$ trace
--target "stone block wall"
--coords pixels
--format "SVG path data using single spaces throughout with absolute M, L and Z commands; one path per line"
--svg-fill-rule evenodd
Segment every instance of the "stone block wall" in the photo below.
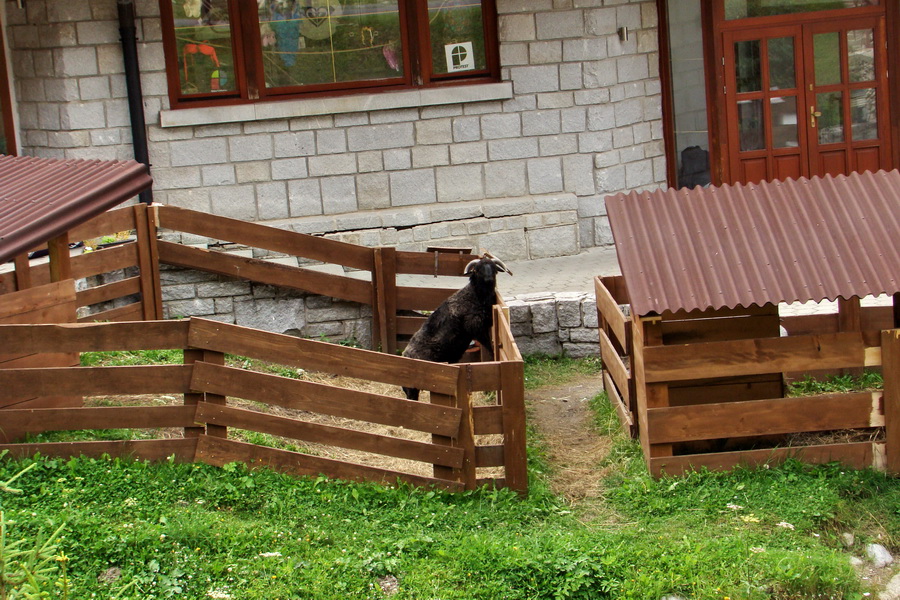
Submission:
M 573 255 L 583 248 L 612 243 L 602 198 L 614 192 L 658 187 L 665 182 L 656 8 L 654 0 L 498 0 L 501 83 L 337 98 L 169 110 L 158 0 L 136 0 L 140 63 L 156 202 L 318 234 L 371 240 L 370 244 L 419 249 L 431 240 L 503 246 L 504 259 Z M 3 2 L 23 153 L 47 157 L 121 159 L 133 157 L 115 0 L 28 0 L 21 9 L 14 2 Z M 494 214 L 504 204 L 520 208 L 507 217 Z M 631 35 L 623 42 L 615 31 L 628 26 Z
M 325 297 L 300 293 L 196 271 L 164 266 L 161 271 L 162 294 L 165 318 L 201 317 L 274 332 L 337 342 L 350 341 L 366 348 L 372 348 L 371 307 Z M 598 318 L 593 294 L 568 292 L 518 295 L 505 300 L 509 307 L 512 332 L 522 354 L 564 355 L 576 358 L 599 355 Z

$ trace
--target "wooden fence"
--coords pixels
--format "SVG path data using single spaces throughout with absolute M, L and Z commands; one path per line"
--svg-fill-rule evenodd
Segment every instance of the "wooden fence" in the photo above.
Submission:
M 622 278 L 595 278 L 605 390 L 620 416 L 624 428 L 640 439 L 648 465 L 653 474 L 676 473 L 693 468 L 728 469 L 740 464 L 759 465 L 794 457 L 813 463 L 839 461 L 855 468 L 872 467 L 900 474 L 900 337 L 892 307 L 859 307 L 858 300 L 848 304 L 856 316 L 854 329 L 847 332 L 844 314 L 780 318 L 788 335 L 778 335 L 778 315 L 775 307 L 775 335 L 758 338 L 753 325 L 771 319 L 766 309 L 706 319 L 678 317 L 645 319 L 628 314 L 628 299 Z M 838 372 L 865 368 L 880 369 L 884 379 L 883 391 L 784 397 L 771 385 L 770 374 L 788 378 L 803 373 Z
M 484 482 L 527 491 L 521 358 L 498 307 L 496 331 L 498 362 L 448 365 L 292 337 L 202 319 L 88 324 L 0 325 L 0 345 L 13 354 L 126 350 L 183 349 L 183 364 L 136 366 L 7 368 L 0 371 L 0 405 L 11 405 L 24 396 L 59 394 L 83 397 L 114 397 L 119 405 L 54 408 L 15 408 L 2 410 L 1 430 L 34 435 L 59 430 L 159 429 L 168 433 L 153 439 L 3 443 L 0 448 L 14 455 L 112 455 L 157 460 L 174 455 L 177 459 L 222 465 L 235 460 L 303 475 L 325 474 L 335 478 L 433 485 L 449 489 L 471 489 Z M 431 391 L 431 404 L 375 392 L 281 376 L 225 365 L 227 353 L 310 371 Z M 306 444 L 318 444 L 426 465 L 431 473 L 402 470 L 332 458 L 229 439 L 230 428 L 271 434 Z M 494 391 L 492 403 L 473 406 L 473 392 Z M 158 406 L 153 398 L 175 394 L 183 399 L 176 404 Z M 348 420 L 341 427 L 315 420 L 311 414 Z M 395 430 L 425 433 L 425 439 L 411 439 L 390 433 Z M 373 432 L 355 425 L 372 423 L 387 426 L 383 432 Z
M 476 257 L 467 249 L 441 249 L 430 252 L 407 252 L 388 247 L 371 248 L 170 206 L 139 205 L 112 210 L 70 231 L 61 241 L 78 241 L 133 230 L 132 238 L 92 252 L 80 254 L 57 253 L 58 261 L 33 266 L 23 257 L 16 258 L 15 269 L 0 275 L 0 295 L 71 278 L 81 281 L 75 304 L 81 322 L 162 319 L 162 303 L 158 266 L 167 264 L 368 305 L 373 309 L 372 333 L 376 347 L 393 354 L 400 346 L 401 340 L 415 332 L 424 318 L 408 315 L 409 311 L 432 311 L 457 288 L 414 287 L 397 285 L 398 275 L 461 276 L 464 265 Z M 159 230 L 196 235 L 252 249 L 345 267 L 349 271 L 368 271 L 368 277 L 344 276 L 160 240 Z

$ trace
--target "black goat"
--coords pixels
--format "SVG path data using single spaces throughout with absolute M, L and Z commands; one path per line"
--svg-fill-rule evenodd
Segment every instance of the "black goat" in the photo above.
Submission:
M 466 265 L 463 273 L 469 275 L 469 283 L 449 297 L 430 315 L 422 326 L 413 336 L 403 353 L 406 357 L 437 362 L 455 363 L 460 360 L 472 341 L 476 340 L 491 354 L 490 330 L 493 324 L 492 308 L 496 301 L 496 274 L 501 271 L 512 275 L 511 271 L 499 260 L 486 253 L 482 258 L 474 260 Z M 418 400 L 419 389 L 403 387 L 403 391 L 409 400 Z

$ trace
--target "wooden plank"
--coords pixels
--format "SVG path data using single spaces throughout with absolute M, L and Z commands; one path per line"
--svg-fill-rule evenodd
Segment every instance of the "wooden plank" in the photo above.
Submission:
M 503 433 L 503 408 L 499 405 L 491 405 L 489 406 L 477 406 L 473 407 L 474 431 L 475 435 L 491 435 Z
M 392 248 L 376 248 L 374 268 L 372 276 L 375 300 L 373 306 L 373 336 L 377 336 L 381 350 L 390 354 L 395 354 L 397 350 L 397 278 L 396 250 Z
M 151 244 L 156 242 L 155 230 L 151 230 L 148 214 L 148 208 L 146 204 L 140 203 L 132 207 L 133 211 L 138 248 L 138 260 L 142 315 L 142 320 L 152 320 L 157 318 L 157 308 L 155 304 L 156 295 L 155 291 L 159 286 L 154 280 L 154 272 L 151 261 L 155 259 L 151 252 Z M 153 232 L 152 241 L 149 235 Z
M 200 436 L 197 449 L 197 460 L 216 466 L 223 466 L 231 462 L 239 461 L 255 467 L 266 466 L 279 471 L 301 476 L 317 476 L 321 474 L 336 479 L 393 483 L 399 480 L 418 486 L 432 486 L 460 492 L 463 488 L 459 483 L 356 464 L 277 449 L 268 448 L 245 443 L 206 436 Z
M 193 390 L 222 394 L 284 407 L 393 426 L 446 435 L 457 435 L 461 414 L 459 409 L 438 406 L 365 392 L 335 387 L 322 384 L 197 362 L 194 366 L 191 386 Z
M 122 207 L 102 213 L 86 222 L 76 226 L 70 230 L 70 239 L 77 241 L 82 241 L 116 233 L 136 229 L 134 214 L 132 207 Z
M 864 393 L 830 394 L 804 397 L 757 400 L 649 409 L 648 414 L 649 434 L 651 443 L 662 443 L 776 434 L 878 427 L 882 421 L 880 407 L 881 393 Z
M 609 372 L 603 372 L 603 378 L 608 399 L 616 411 L 622 432 L 632 438 L 635 437 L 634 417 L 631 413 L 628 406 L 609 376 Z
M 8 444 L 0 444 L 0 451 L 9 450 L 8 456 L 18 458 L 32 457 L 37 453 L 47 456 L 62 457 L 84 456 L 98 458 L 104 455 L 137 460 L 162 461 L 173 455 L 178 461 L 193 462 L 197 444 L 196 440 L 173 438 L 174 439 L 67 442 Z
M 772 337 L 779 337 L 779 319 L 777 313 L 766 315 L 745 315 L 722 318 L 696 319 L 671 321 L 663 320 L 663 345 L 673 345 Z
M 457 468 L 461 467 L 463 460 L 463 450 L 459 448 L 442 447 L 427 443 L 364 432 L 346 428 L 325 425 L 232 407 L 212 405 L 206 402 L 199 402 L 197 409 L 197 421 L 259 432 L 325 445 L 357 450 L 392 457 L 438 464 Z
M 139 301 L 115 308 L 83 316 L 78 319 L 78 323 L 105 322 L 128 322 L 142 319 L 144 314 L 142 302 Z
M 790 458 L 813 464 L 821 464 L 836 461 L 855 469 L 873 468 L 876 455 L 876 444 L 869 442 L 857 442 L 857 443 L 766 449 L 720 453 L 700 454 L 655 458 L 650 461 L 649 468 L 652 475 L 657 478 L 662 475 L 677 476 L 692 470 L 708 469 L 718 471 L 728 470 L 738 466 L 756 467 L 766 465 L 777 465 Z
M 193 385 L 194 373 L 194 367 L 199 363 L 203 365 L 213 365 L 217 367 L 223 367 L 225 362 L 225 353 L 202 349 L 190 348 L 183 351 L 183 363 L 192 367 L 192 388 L 198 391 L 184 392 L 183 397 L 183 403 L 188 406 L 196 406 L 201 402 L 222 406 L 227 404 L 227 395 L 203 391 Z M 204 433 L 214 437 L 227 438 L 228 432 L 226 425 L 209 424 L 204 427 L 196 428 L 186 428 L 184 432 L 185 437 L 196 437 Z
M 620 396 L 627 402 L 629 398 L 629 391 L 630 375 L 624 363 L 615 350 L 611 341 L 605 331 L 600 330 L 599 337 L 602 366 L 616 387 Z
M 432 311 L 438 308 L 439 305 L 457 291 L 457 289 L 430 288 L 397 286 L 397 310 L 423 310 Z
M 112 351 L 137 350 L 180 349 L 187 347 L 190 320 L 176 321 L 165 321 L 112 323 L 5 325 L 0 325 L 0 348 L 9 353 Z
M 8 409 L 3 411 L 3 426 L 30 433 L 39 433 L 49 431 L 68 431 L 84 429 L 139 429 L 169 427 L 183 427 L 193 425 L 195 409 L 191 407 L 179 406 L 127 406 L 119 407 L 42 408 L 38 409 Z
M 900 329 L 882 331 L 884 398 L 885 434 L 885 468 L 887 472 L 896 475 L 900 474 Z M 897 299 L 895 295 L 895 303 Z
M 123 244 L 72 257 L 72 268 L 73 278 L 78 279 L 89 277 L 95 275 L 119 270 L 138 265 L 137 245 L 134 241 Z
M 371 282 L 267 261 L 185 246 L 171 242 L 159 241 L 157 245 L 159 250 L 159 260 L 163 263 L 285 288 L 367 304 L 372 303 L 373 291 Z
M 0 355 L 0 368 L 4 369 L 8 369 L 19 368 L 17 369 L 48 367 L 63 367 L 78 366 L 80 363 L 80 356 L 76 353 L 39 353 L 41 354 L 13 355 L 8 355 L 4 354 Z
M 523 361 L 522 356 L 512 333 L 508 315 L 499 305 L 494 305 L 494 322 L 497 333 L 494 340 L 496 345 L 495 354 L 496 359 L 502 361 Z
M 465 277 L 463 270 L 469 262 L 481 257 L 467 252 L 462 253 L 441 251 L 429 252 L 413 252 L 397 251 L 397 267 L 398 273 L 443 276 L 456 276 Z M 465 280 L 462 280 L 460 286 L 465 285 Z
M 77 302 L 79 306 L 88 306 L 135 294 L 141 293 L 141 277 L 131 277 L 122 280 L 96 286 L 77 292 Z
M 610 330 L 617 340 L 621 348 L 627 348 L 628 340 L 625 327 L 626 318 L 620 309 L 618 304 L 611 293 L 603 283 L 603 279 L 595 276 L 594 281 L 595 295 L 597 307 Z
M 475 460 L 477 468 L 488 467 L 499 467 L 504 466 L 505 462 L 504 455 L 504 445 L 485 445 L 475 447 Z
M 412 359 L 366 350 L 261 331 L 235 325 L 202 319 L 192 318 L 189 336 L 190 346 L 235 354 L 311 370 L 443 393 L 454 393 L 458 375 L 456 367 L 444 364 Z
M 18 399 L 38 396 L 61 395 L 81 395 L 86 396 L 167 393 L 183 393 L 190 389 L 191 368 L 183 365 L 155 365 L 150 366 L 82 367 L 66 367 L 31 369 L 0 369 L 0 406 L 5 406 Z
M 469 387 L 471 391 L 493 391 L 497 390 L 501 380 L 501 362 L 493 361 L 488 362 L 480 362 L 472 363 L 469 371 L 470 375 Z
M 153 285 L 153 303 L 155 311 L 153 319 L 158 320 L 163 319 L 163 307 L 160 272 L 160 264 L 158 248 L 158 205 L 148 206 L 148 212 L 147 227 L 146 231 L 138 231 L 138 238 L 145 234 L 149 242 L 150 264 L 150 275 Z
M 287 254 L 368 271 L 373 270 L 374 254 L 372 249 L 330 239 L 293 232 L 258 224 L 165 205 L 158 208 L 159 226 L 177 231 L 194 234 Z
M 527 492 L 528 486 L 524 392 L 524 366 L 521 361 L 500 363 L 500 383 L 498 397 L 502 407 L 503 423 L 503 436 L 505 482 L 508 487 L 521 493 Z
M 766 399 L 784 397 L 784 387 L 781 373 L 698 380 L 691 380 L 669 384 L 669 406 L 679 406 Z
M 460 468 L 466 489 L 472 490 L 476 488 L 477 471 L 476 466 L 475 449 L 474 421 L 471 391 L 469 386 L 471 366 L 467 365 L 460 368 L 458 372 L 459 377 L 455 394 L 457 405 L 462 411 L 459 429 L 453 445 L 462 449 L 464 453 L 463 463 Z
M 15 269 L 14 273 L 15 281 L 15 289 L 21 291 L 32 287 L 32 282 L 29 258 L 27 252 L 14 256 L 14 261 Z
M 47 307 L 74 302 L 76 297 L 74 281 L 70 279 L 62 281 L 55 282 L 9 294 L 3 295 L 0 304 L 0 322 L 7 323 L 9 318 L 19 314 L 33 312 Z
M 872 361 L 867 356 L 867 349 L 859 332 L 847 332 L 835 334 L 716 342 L 670 346 L 657 346 L 644 348 L 647 382 L 677 381 L 717 377 L 784 372 L 797 372 L 822 369 L 870 366 Z
M 435 478 L 457 482 L 464 488 L 466 487 L 466 480 L 462 467 L 452 468 L 437 464 L 433 464 L 433 474 Z M 457 398 L 451 395 L 435 393 L 433 391 L 430 396 L 431 405 L 443 407 L 447 409 L 453 408 L 459 410 L 462 418 L 462 412 L 457 406 Z M 458 441 L 453 437 L 446 435 L 436 434 L 432 434 L 432 444 L 447 447 L 459 447 Z M 471 456 L 469 460 L 475 460 Z
M 73 278 L 72 264 L 71 264 L 68 233 L 65 232 L 60 235 L 48 241 L 50 280 L 52 282 L 60 281 Z
M 413 335 L 420 329 L 427 319 L 425 316 L 420 317 L 406 316 L 396 316 L 396 329 L 398 335 Z

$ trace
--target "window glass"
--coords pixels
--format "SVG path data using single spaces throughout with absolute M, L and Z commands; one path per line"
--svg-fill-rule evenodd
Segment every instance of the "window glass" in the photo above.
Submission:
M 236 90 L 230 18 L 228 11 L 227 0 L 173 0 L 172 6 L 181 90 L 182 94 L 197 94 Z
M 796 97 L 772 97 L 770 101 L 770 109 L 772 133 L 772 147 L 777 148 L 798 147 L 798 126 L 797 103 Z
M 877 116 L 876 90 L 872 88 L 863 89 L 853 90 L 850 92 L 852 137 L 854 141 L 861 140 L 878 139 Z
M 350 0 L 342 4 L 337 0 L 261 0 L 258 5 L 263 63 L 267 87 L 285 87 L 386 79 L 403 76 L 400 18 L 398 0 L 369 0 L 365 2 Z
M 798 13 L 879 5 L 879 0 L 725 0 L 725 18 L 729 20 L 756 17 L 780 15 Z
M 841 69 L 840 40 L 838 31 L 813 35 L 815 74 L 815 82 L 818 86 L 837 84 L 841 83 Z
M 486 68 L 482 8 L 481 3 L 468 0 L 428 0 L 428 18 L 431 41 L 432 67 L 435 74 L 460 73 L 467 71 L 482 70 Z
M 817 111 L 821 114 L 817 119 L 817 125 L 819 133 L 818 138 L 820 144 L 836 143 L 845 141 L 844 130 L 843 105 L 843 96 L 842 92 L 827 92 L 816 94 L 817 102 Z
M 760 150 L 765 148 L 765 138 L 762 105 L 762 100 L 757 99 L 755 100 L 738 101 L 738 123 L 740 139 L 740 151 Z
M 760 40 L 749 40 L 735 43 L 735 70 L 737 85 L 737 92 L 741 93 L 746 92 L 754 92 L 762 90 L 762 83 L 760 65 Z
M 847 32 L 850 82 L 855 82 L 873 81 L 875 77 L 874 52 L 874 32 L 871 28 L 862 30 L 852 30 Z
M 770 38 L 767 43 L 768 53 L 768 67 L 770 90 L 796 88 L 795 77 L 794 37 Z

